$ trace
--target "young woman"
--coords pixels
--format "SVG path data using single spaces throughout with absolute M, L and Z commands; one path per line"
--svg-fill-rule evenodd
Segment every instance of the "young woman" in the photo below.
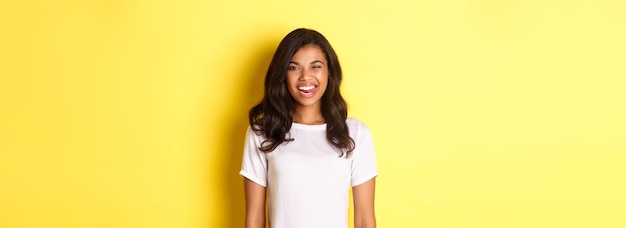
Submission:
M 370 228 L 376 226 L 374 206 L 375 179 L 377 172 L 373 142 L 369 129 L 361 121 L 347 117 L 347 105 L 340 93 L 340 85 L 342 78 L 341 68 L 334 50 L 323 35 L 313 30 L 305 29 L 296 29 L 288 34 L 280 43 L 274 55 L 266 75 L 264 96 L 261 102 L 250 110 L 249 115 L 250 126 L 247 131 L 241 174 L 244 178 L 246 205 L 246 228 L 254 228 L 265 227 L 265 211 L 266 195 L 269 209 L 269 223 L 271 228 L 348 228 L 348 219 L 349 187 L 353 187 L 354 219 L 355 228 Z

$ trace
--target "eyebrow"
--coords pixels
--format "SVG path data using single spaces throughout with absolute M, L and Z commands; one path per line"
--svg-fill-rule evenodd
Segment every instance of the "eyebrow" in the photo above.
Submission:
M 322 64 L 326 64 L 322 61 L 320 60 L 316 60 L 310 63 L 311 64 L 320 63 Z M 293 64 L 300 65 L 298 62 L 290 61 L 289 64 Z

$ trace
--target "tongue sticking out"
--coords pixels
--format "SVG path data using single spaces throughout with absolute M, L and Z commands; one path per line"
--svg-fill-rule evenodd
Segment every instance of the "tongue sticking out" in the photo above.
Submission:
M 306 97 L 312 97 L 318 90 L 318 88 L 316 87 L 312 87 L 314 88 L 304 90 L 300 90 L 300 92 L 301 96 Z

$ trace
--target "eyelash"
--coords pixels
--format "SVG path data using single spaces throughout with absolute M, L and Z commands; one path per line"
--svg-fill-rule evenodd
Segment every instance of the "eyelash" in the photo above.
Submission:
M 296 66 L 290 66 L 289 65 L 288 70 L 293 71 L 293 70 L 297 70 L 300 68 Z M 323 67 L 319 65 L 316 65 L 312 66 L 312 68 L 321 68 Z

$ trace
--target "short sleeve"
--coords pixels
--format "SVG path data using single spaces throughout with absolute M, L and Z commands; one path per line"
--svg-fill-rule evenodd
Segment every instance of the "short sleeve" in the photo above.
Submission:
M 352 154 L 351 176 L 351 184 L 353 187 L 361 184 L 377 176 L 378 175 L 374 145 L 371 133 L 368 127 L 361 122 L 356 120 L 352 130 L 350 131 L 356 131 L 355 138 L 355 148 Z
M 267 187 L 267 161 L 265 153 L 259 150 L 259 148 L 261 141 L 261 137 L 255 134 L 251 127 L 248 127 L 246 134 L 243 157 L 242 162 L 242 166 L 241 170 L 239 174 L 248 179 L 262 186 Z

